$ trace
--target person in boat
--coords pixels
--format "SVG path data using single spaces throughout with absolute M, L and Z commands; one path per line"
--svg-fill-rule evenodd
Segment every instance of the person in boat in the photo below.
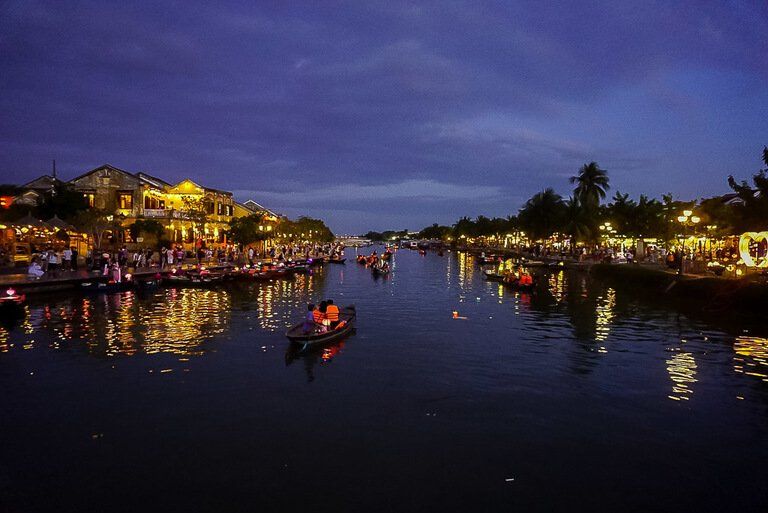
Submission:
M 328 322 L 331 329 L 335 329 L 339 323 L 340 317 L 340 311 L 338 307 L 334 303 L 332 299 L 328 299 L 326 307 L 326 318 Z
M 327 305 L 326 301 L 322 301 L 318 307 L 313 310 L 313 320 L 315 324 L 319 331 L 326 331 L 325 325 Z
M 533 279 L 531 275 L 523 271 L 521 266 L 519 273 L 518 284 L 521 286 L 529 287 L 533 285 Z
M 314 331 L 316 327 L 314 309 L 315 311 L 315 305 L 310 303 L 308 306 L 308 311 L 304 321 L 303 330 L 303 334 L 308 334 Z

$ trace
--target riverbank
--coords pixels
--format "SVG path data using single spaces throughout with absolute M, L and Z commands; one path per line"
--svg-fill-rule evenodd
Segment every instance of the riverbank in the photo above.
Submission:
M 651 295 L 653 299 L 678 303 L 685 310 L 705 314 L 721 315 L 720 314 L 753 316 L 763 315 L 768 304 L 768 284 L 754 276 L 737 280 L 710 276 L 699 276 L 685 275 L 681 277 L 667 271 L 629 264 L 625 265 L 595 264 L 588 270 L 592 276 L 609 282 L 612 287 L 619 289 L 631 289 L 643 295 Z

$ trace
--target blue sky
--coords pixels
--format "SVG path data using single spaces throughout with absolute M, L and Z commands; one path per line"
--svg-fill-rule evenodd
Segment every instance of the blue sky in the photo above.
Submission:
M 0 182 L 22 182 L 49 170 L 53 157 L 64 179 L 107 162 L 130 171 L 146 171 L 173 181 L 187 176 L 292 216 L 304 214 L 325 218 L 336 232 L 354 232 L 390 228 L 420 228 L 433 222 L 451 223 L 461 216 L 514 214 L 526 198 L 547 186 L 568 194 L 568 176 L 592 159 L 609 171 L 614 191 L 655 195 L 670 192 L 685 199 L 727 192 L 726 177 L 747 178 L 760 167 L 760 153 L 768 138 L 768 3 L 760 1 L 443 2 L 2 2 L 0 15 Z

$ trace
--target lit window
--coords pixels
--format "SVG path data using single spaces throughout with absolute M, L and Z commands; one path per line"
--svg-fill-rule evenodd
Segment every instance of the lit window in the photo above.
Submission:
M 133 198 L 131 193 L 118 193 L 118 203 L 120 209 L 133 209 L 132 200 Z
M 87 202 L 88 206 L 92 208 L 95 204 L 95 194 L 93 193 L 84 193 L 83 195 Z

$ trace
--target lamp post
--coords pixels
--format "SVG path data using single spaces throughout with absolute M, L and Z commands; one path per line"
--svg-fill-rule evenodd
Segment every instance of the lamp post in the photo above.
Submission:
M 678 271 L 678 275 L 681 276 L 684 274 L 685 244 L 687 228 L 694 227 L 702 220 L 690 210 L 684 210 L 682 215 L 678 216 L 677 220 L 683 227 L 683 236 L 681 239 L 681 252 L 680 263 Z

